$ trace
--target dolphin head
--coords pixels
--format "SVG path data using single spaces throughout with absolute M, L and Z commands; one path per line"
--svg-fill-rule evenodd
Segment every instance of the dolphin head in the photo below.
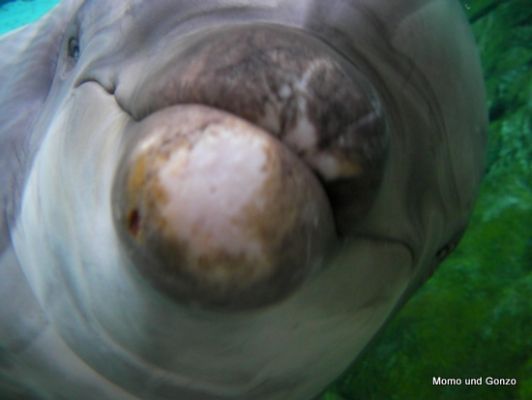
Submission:
M 95 0 L 64 2 L 47 17 L 60 19 L 62 27 L 49 47 L 51 61 L 42 100 L 26 130 L 32 144 L 9 218 L 13 250 L 41 307 L 69 350 L 100 376 L 99 387 L 112 384 L 140 398 L 241 399 L 308 399 L 343 371 L 389 317 L 456 244 L 464 230 L 481 173 L 485 123 L 482 85 L 472 40 L 459 8 L 444 1 L 406 1 L 395 7 L 384 1 L 335 1 L 330 8 L 317 1 L 128 1 L 112 2 Z M 444 27 L 454 20 L 460 27 L 450 32 Z

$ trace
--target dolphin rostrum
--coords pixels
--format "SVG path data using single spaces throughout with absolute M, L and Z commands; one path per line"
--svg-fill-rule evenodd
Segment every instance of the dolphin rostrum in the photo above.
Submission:
M 157 0 L 64 0 L 43 19 L 0 38 L 0 388 L 2 398 L 67 399 L 310 400 L 345 369 L 386 321 L 427 278 L 458 241 L 465 228 L 482 174 L 487 122 L 482 75 L 473 38 L 458 1 L 444 0 Z

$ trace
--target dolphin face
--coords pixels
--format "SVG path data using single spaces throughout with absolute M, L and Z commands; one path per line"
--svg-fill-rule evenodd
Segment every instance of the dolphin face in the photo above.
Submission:
M 16 313 L 16 304 L 0 315 L 0 325 L 12 327 L 0 339 L 8 361 L 0 376 L 35 396 L 88 398 L 279 399 L 311 399 L 347 367 L 399 305 L 406 300 L 456 244 L 464 230 L 481 174 L 486 124 L 482 79 L 472 39 L 458 5 L 443 1 L 404 1 L 399 5 L 367 0 L 333 1 L 329 7 L 318 1 L 94 1 L 64 1 L 39 23 L 0 39 L 0 50 L 27 44 L 0 65 L 1 77 L 14 83 L 0 97 L 3 177 L 13 190 L 2 196 L 2 265 L 5 280 L 14 283 L 2 293 L 26 304 L 27 313 Z M 0 383 L 0 390 L 14 390 Z

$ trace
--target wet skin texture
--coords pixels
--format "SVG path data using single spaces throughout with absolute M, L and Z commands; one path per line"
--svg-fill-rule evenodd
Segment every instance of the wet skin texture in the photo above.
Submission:
M 312 399 L 346 369 L 381 327 L 426 279 L 457 244 L 467 224 L 483 168 L 486 122 L 482 77 L 472 36 L 458 3 L 446 0 L 224 1 L 71 1 L 64 1 L 41 21 L 0 38 L 0 208 L 0 393 L 2 398 L 151 399 L 219 400 L 240 399 Z

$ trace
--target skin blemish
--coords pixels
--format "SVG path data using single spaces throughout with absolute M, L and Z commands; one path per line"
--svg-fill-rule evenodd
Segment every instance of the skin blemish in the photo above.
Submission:
M 128 231 L 134 236 L 137 237 L 140 231 L 141 217 L 139 211 L 135 208 L 129 212 L 127 220 Z

